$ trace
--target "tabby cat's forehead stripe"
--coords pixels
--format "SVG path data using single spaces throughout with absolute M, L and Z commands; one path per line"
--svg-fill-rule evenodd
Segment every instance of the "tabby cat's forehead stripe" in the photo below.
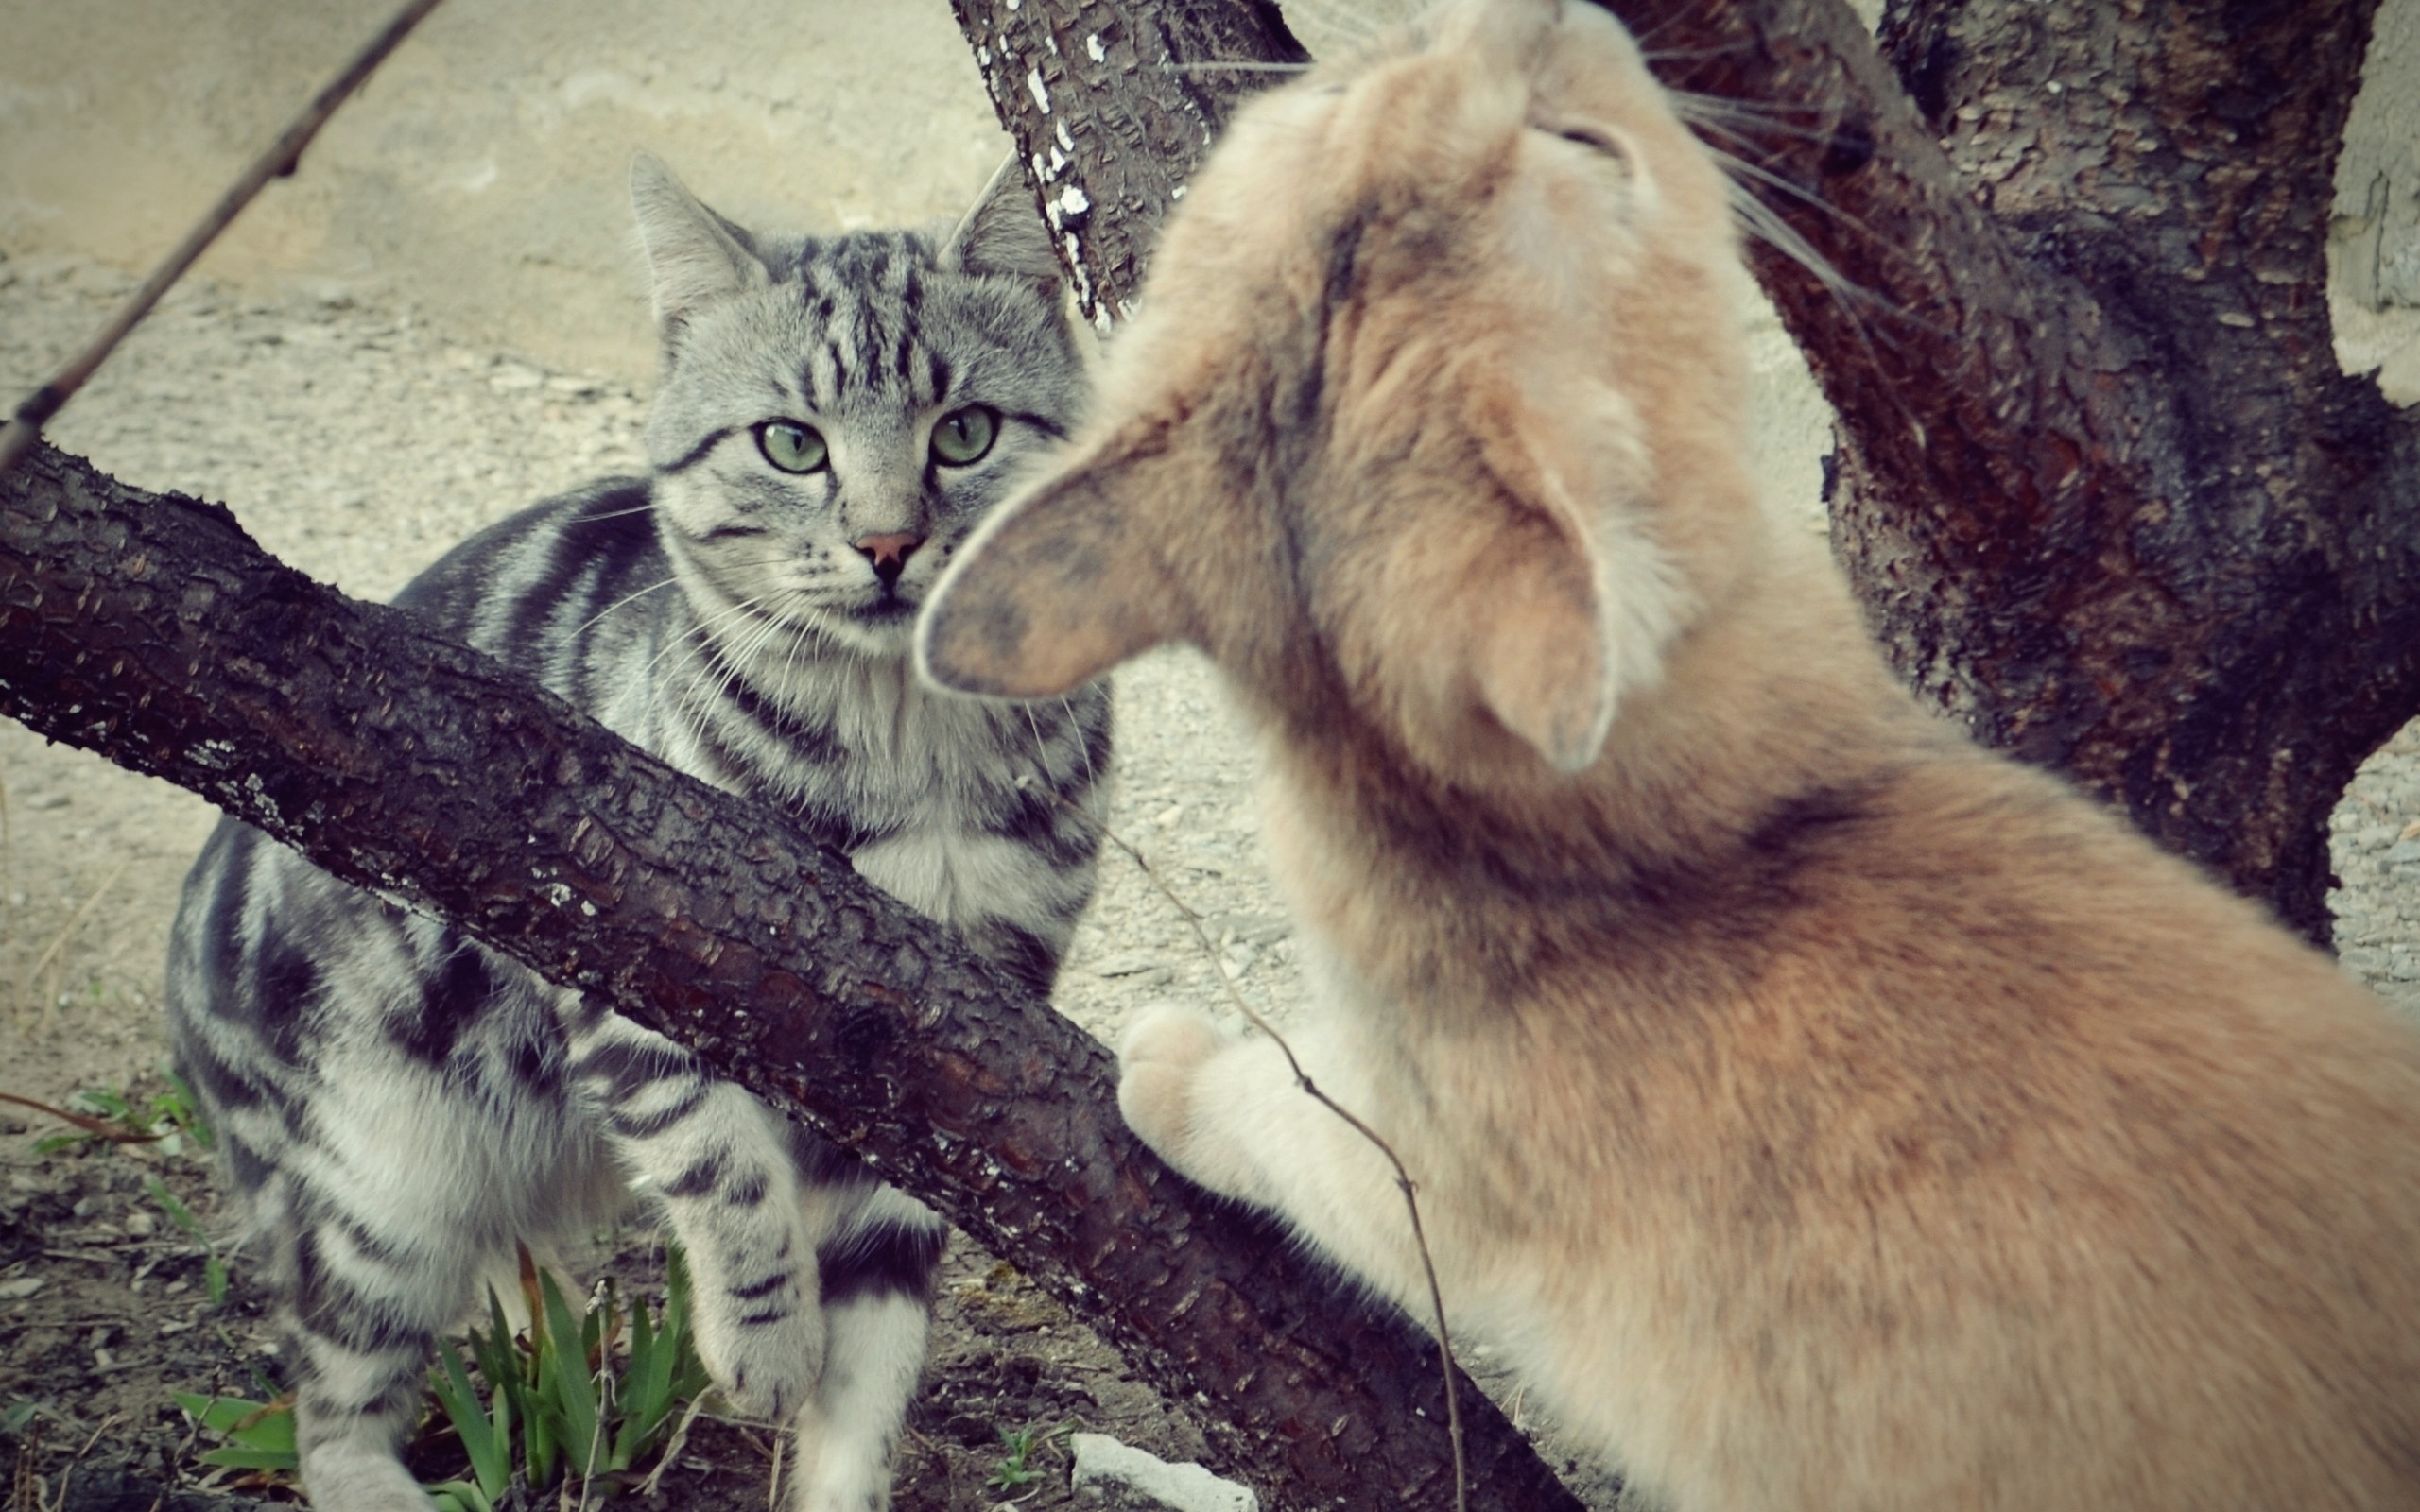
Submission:
M 696 442 L 687 452 L 658 469 L 659 472 L 669 475 L 675 475 L 687 471 L 705 459 L 723 440 L 743 428 L 736 425 L 727 425 L 711 430 Z

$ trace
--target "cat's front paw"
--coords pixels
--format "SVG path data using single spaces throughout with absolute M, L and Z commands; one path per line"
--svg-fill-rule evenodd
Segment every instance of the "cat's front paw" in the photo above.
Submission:
M 711 1303 L 701 1295 L 696 1307 L 698 1355 L 735 1413 L 778 1423 L 787 1421 L 808 1399 L 822 1372 L 826 1344 L 823 1315 L 817 1298 L 804 1295 L 793 1279 L 763 1291 L 757 1286 L 726 1287 Z
M 1201 1162 L 1196 1148 L 1195 1089 L 1200 1068 L 1232 1042 L 1230 1037 L 1208 1017 L 1188 1008 L 1165 1004 L 1146 1010 L 1128 1030 L 1120 1045 L 1119 1108 L 1128 1126 L 1171 1166 L 1199 1181 Z

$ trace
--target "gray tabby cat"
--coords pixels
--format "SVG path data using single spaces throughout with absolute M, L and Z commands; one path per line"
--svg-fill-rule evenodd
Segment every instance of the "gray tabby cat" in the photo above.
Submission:
M 1029 455 L 1063 437 L 1080 415 L 1086 386 L 1046 237 L 1011 176 L 946 237 L 893 232 L 781 242 L 732 226 L 643 157 L 631 180 L 666 360 L 646 438 L 653 476 L 610 480 L 510 518 L 453 550 L 398 598 L 700 778 L 778 805 L 851 856 L 859 873 L 1046 988 L 1092 885 L 1110 711 L 1098 687 L 1059 703 L 1017 707 L 927 695 L 909 674 L 908 627 L 932 578 Z M 660 1039 L 466 939 L 337 882 L 255 831 L 224 820 L 195 865 L 172 937 L 166 998 L 177 1059 L 220 1131 L 229 1172 L 272 1251 L 306 1490 L 326 1512 L 427 1512 L 399 1458 L 433 1336 L 459 1318 L 518 1242 L 576 1231 L 614 1212 L 626 1185 L 658 1198 L 691 1258 L 700 1349 L 716 1379 L 743 1409 L 797 1420 L 797 1506 L 821 1512 L 885 1506 L 896 1437 L 920 1368 L 941 1221 Z

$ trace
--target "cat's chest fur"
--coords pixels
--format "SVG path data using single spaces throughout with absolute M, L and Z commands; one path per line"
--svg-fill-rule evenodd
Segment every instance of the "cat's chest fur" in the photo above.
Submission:
M 1029 709 L 942 696 L 918 684 L 906 659 L 837 658 L 827 662 L 768 657 L 746 686 L 723 689 L 720 708 L 677 734 L 676 746 L 702 777 L 789 809 L 847 853 L 861 875 L 922 912 L 954 925 L 1012 888 L 1038 885 L 1047 853 L 1033 842 L 1064 832 L 1072 838 L 1088 817 L 1067 795 L 1090 785 L 1105 757 L 1098 696 Z M 780 728 L 789 747 L 760 762 L 735 763 L 733 725 Z

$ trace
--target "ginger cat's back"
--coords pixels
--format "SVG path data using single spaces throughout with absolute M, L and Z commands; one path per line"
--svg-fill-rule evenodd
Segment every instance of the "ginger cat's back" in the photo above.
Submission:
M 1470 0 L 1255 101 L 1188 190 L 1088 430 L 973 541 L 940 587 L 919 634 L 928 673 L 970 692 L 1046 696 L 1163 640 L 1201 646 L 1266 733 L 1270 840 L 1321 1001 L 1294 1044 L 1319 1083 L 1387 1135 L 1419 1184 L 1431 1248 L 1457 1324 L 1497 1338 L 1569 1424 L 1679 1512 L 2003 1508 L 2066 1512 L 2420 1507 L 2420 1037 L 2261 914 L 2056 782 L 1981 750 L 1918 710 L 1882 666 L 1836 570 L 1746 477 L 1737 322 L 1720 263 L 1736 255 L 1723 184 L 1616 24 L 1587 5 Z M 1137 1131 L 1193 1180 L 1272 1209 L 1378 1291 L 1409 1304 L 1425 1294 L 1397 1194 L 1371 1147 L 1296 1091 L 1269 1043 L 1169 1011 L 1131 1029 L 1119 1095 Z

